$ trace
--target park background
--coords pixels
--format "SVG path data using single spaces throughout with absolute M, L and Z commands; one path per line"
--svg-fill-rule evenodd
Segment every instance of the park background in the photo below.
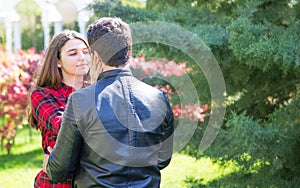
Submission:
M 279 187 L 287 187 L 296 188 L 300 186 L 300 95 L 300 3 L 296 0 L 164 0 L 148 0 L 144 2 L 132 0 L 108 0 L 106 1 L 97 1 L 86 8 L 94 14 L 90 14 L 89 22 L 104 16 L 117 16 L 130 23 L 153 21 L 165 22 L 182 27 L 204 41 L 211 51 L 219 64 L 226 84 L 225 102 L 226 112 L 219 133 L 211 146 L 203 152 L 199 151 L 198 147 L 207 125 L 211 113 L 210 108 L 214 103 L 211 97 L 210 89 L 204 74 L 195 61 L 177 47 L 156 43 L 137 44 L 133 47 L 136 65 L 147 64 L 147 67 L 135 66 L 137 72 L 143 72 L 153 76 L 145 81 L 168 92 L 177 121 L 184 119 L 186 128 L 189 129 L 191 119 L 197 121 L 197 128 L 187 145 L 180 151 L 175 153 L 171 165 L 162 171 L 162 187 L 252 187 Z M 5 49 L 5 28 L 0 23 L 0 61 L 1 65 L 0 78 L 1 89 L 0 120 L 1 149 L 0 154 L 0 187 L 32 187 L 34 177 L 41 168 L 43 157 L 39 132 L 26 126 L 27 92 L 32 82 L 32 73 L 43 53 L 44 38 L 40 20 L 41 13 L 33 0 L 20 0 L 17 10 L 23 19 L 22 48 L 9 54 Z M 163 79 L 154 79 L 159 69 L 160 77 L 180 77 L 182 72 L 189 76 L 197 90 L 200 103 L 182 106 L 178 91 Z M 79 30 L 78 24 L 75 20 L 73 23 L 64 24 L 63 28 Z M 25 23 L 33 18 L 35 26 Z M 53 26 L 49 33 L 54 34 Z

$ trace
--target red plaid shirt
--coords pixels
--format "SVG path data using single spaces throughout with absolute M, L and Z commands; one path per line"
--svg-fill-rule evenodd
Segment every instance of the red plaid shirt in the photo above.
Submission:
M 42 147 L 45 154 L 49 154 L 47 147 L 49 146 L 53 148 L 55 144 L 59 129 L 62 121 L 63 113 L 65 109 L 68 97 L 75 89 L 62 83 L 57 89 L 46 88 L 48 87 L 42 88 L 38 88 L 34 90 L 31 96 L 33 114 L 38 123 L 38 127 L 41 132 L 42 136 Z M 72 176 L 70 175 L 66 181 L 55 184 L 51 183 L 47 174 L 41 170 L 38 174 L 35 179 L 34 187 L 47 188 L 66 188 L 71 187 Z

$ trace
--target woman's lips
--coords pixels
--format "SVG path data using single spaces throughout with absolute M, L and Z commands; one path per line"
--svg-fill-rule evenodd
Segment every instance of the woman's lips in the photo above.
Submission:
M 78 68 L 88 66 L 88 64 L 81 64 L 79 65 L 75 66 Z

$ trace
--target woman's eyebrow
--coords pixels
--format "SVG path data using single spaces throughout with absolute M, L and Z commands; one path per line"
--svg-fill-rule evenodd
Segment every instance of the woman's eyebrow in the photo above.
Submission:
M 74 48 L 67 50 L 67 52 L 74 51 L 85 50 L 89 48 L 84 47 L 86 48 L 80 48 L 82 49 L 78 48 Z

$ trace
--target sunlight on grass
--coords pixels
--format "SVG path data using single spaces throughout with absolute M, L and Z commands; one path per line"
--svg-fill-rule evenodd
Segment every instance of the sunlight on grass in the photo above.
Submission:
M 28 152 L 34 150 L 38 148 L 42 151 L 41 144 L 41 136 L 40 132 L 34 129 L 32 129 L 26 126 L 22 127 L 17 130 L 17 135 L 15 138 L 15 143 L 13 147 L 12 146 L 11 154 L 18 154 Z M 6 154 L 6 150 L 1 150 L 0 153 L 0 155 L 4 155 Z M 31 137 L 30 135 L 31 133 Z
M 25 188 L 29 188 L 33 187 L 33 185 L 34 179 L 36 175 L 40 170 L 42 168 L 23 168 L 15 169 L 17 168 L 14 168 L 10 169 L 0 170 L 0 188 L 16 188 L 20 187 Z M 26 162 L 25 160 L 24 163 Z
M 39 132 L 35 130 L 31 130 L 32 137 L 29 136 L 30 132 L 27 126 L 24 128 L 18 130 L 18 134 L 15 141 L 15 146 L 13 147 L 10 155 L 6 155 L 6 152 L 2 150 L 0 153 L 0 188 L 13 188 L 17 187 L 28 188 L 33 187 L 34 179 L 37 173 L 41 170 L 43 157 L 43 153 L 41 147 L 41 137 Z M 225 168 L 213 163 L 209 158 L 202 158 L 197 160 L 191 156 L 175 153 L 169 166 L 162 170 L 162 175 L 161 188 L 178 188 L 187 187 L 184 181 L 187 177 L 202 178 L 204 183 L 224 175 L 229 174 L 235 170 L 235 166 L 232 164 L 227 165 Z
M 178 188 L 187 187 L 184 181 L 187 177 L 202 178 L 205 183 L 211 180 L 230 173 L 236 170 L 236 167 L 232 164 L 228 164 L 226 168 L 213 163 L 209 158 L 202 158 L 198 160 L 192 157 L 186 155 L 180 154 L 174 154 L 174 155 L 169 166 L 162 170 L 161 175 L 162 173 L 162 177 L 161 188 Z
M 6 151 L 1 149 L 0 156 L 0 188 L 17 188 L 15 187 L 29 188 L 33 187 L 34 177 L 35 179 L 36 174 L 40 171 L 42 166 L 43 154 L 41 146 L 41 137 L 39 132 L 35 130 L 31 130 L 32 135 L 30 137 L 30 132 L 29 127 L 23 127 L 25 128 L 19 129 L 15 140 L 15 144 L 12 149 L 10 155 L 6 155 Z

